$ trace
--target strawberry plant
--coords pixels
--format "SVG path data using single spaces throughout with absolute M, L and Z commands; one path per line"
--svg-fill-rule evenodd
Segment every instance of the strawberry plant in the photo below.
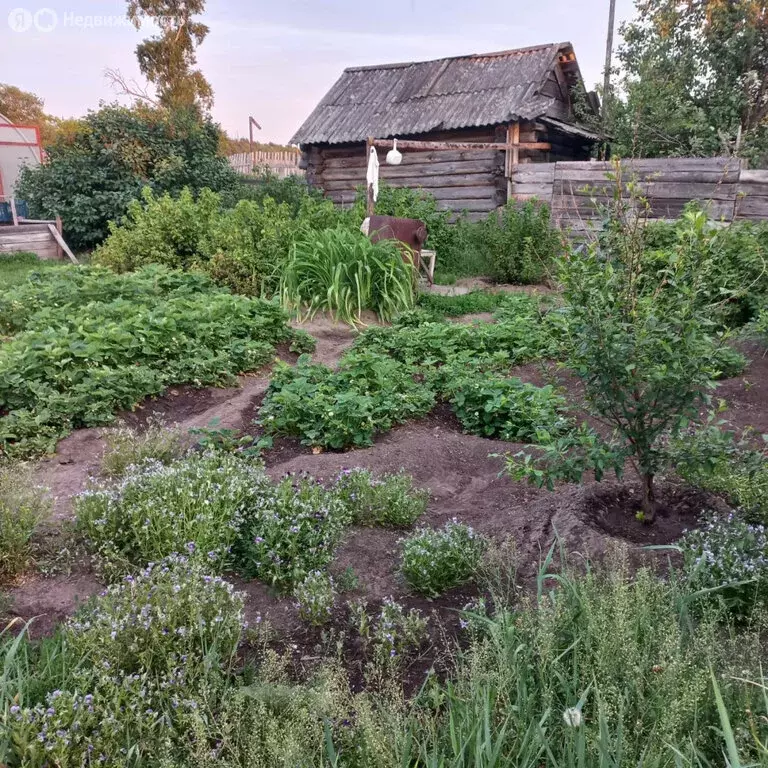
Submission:
M 372 352 L 356 352 L 345 355 L 337 372 L 321 364 L 313 364 L 303 355 L 295 367 L 278 364 L 257 421 L 270 434 L 300 437 L 304 444 L 340 450 L 353 446 L 371 446 L 374 433 L 389 430 L 393 425 L 428 414 L 434 404 L 434 392 L 415 379 L 416 370 L 389 357 Z
M 61 268 L 6 293 L 0 306 L 0 321 L 17 334 L 0 347 L 0 455 L 22 455 L 52 449 L 57 439 L 74 428 L 109 423 L 117 410 L 132 408 L 143 398 L 161 393 L 169 384 L 192 383 L 198 386 L 236 384 L 236 373 L 257 369 L 272 360 L 276 343 L 293 339 L 281 309 L 268 301 L 237 296 L 215 287 L 208 279 L 154 267 L 134 273 L 118 276 L 89 268 Z
M 566 425 L 566 419 L 560 414 L 565 405 L 564 399 L 556 394 L 552 386 L 539 387 L 523 382 L 517 378 L 503 378 L 491 375 L 470 374 L 451 378 L 447 384 L 447 395 L 454 412 L 467 432 L 485 437 L 492 437 L 515 442 L 537 442 L 537 434 L 543 430 L 550 435 L 562 432 Z

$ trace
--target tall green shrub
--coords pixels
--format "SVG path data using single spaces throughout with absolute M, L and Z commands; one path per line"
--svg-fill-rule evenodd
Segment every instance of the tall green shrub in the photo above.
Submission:
M 666 465 L 665 453 L 660 448 L 660 438 L 667 433 L 674 435 L 698 414 L 698 408 L 707 401 L 714 372 L 712 307 L 703 303 L 715 254 L 709 246 L 711 236 L 704 213 L 689 211 L 684 218 L 686 229 L 675 246 L 650 263 L 646 257 L 645 231 L 630 204 L 617 199 L 615 212 L 622 218 L 609 249 L 598 241 L 591 243 L 586 252 L 562 261 L 560 272 L 567 312 L 568 340 L 566 346 L 566 362 L 582 380 L 588 407 L 614 430 L 612 445 L 618 455 L 632 460 L 642 480 L 641 512 L 646 522 L 654 521 L 656 513 L 654 476 Z M 575 465 L 555 442 L 540 461 L 511 462 L 514 473 L 540 484 L 553 477 L 572 478 Z M 601 474 L 605 466 L 592 467 L 586 456 L 580 469 L 594 468 Z M 585 448 L 576 441 L 570 448 Z M 637 190 L 630 183 L 636 203 Z
M 549 278 L 556 260 L 563 252 L 562 235 L 551 226 L 549 207 L 533 200 L 520 204 L 512 200 L 497 213 L 493 213 L 477 225 L 476 237 L 477 247 L 486 252 L 491 270 L 491 275 L 497 282 L 528 284 L 541 283 Z
M 87 115 L 74 133 L 64 134 L 47 148 L 48 160 L 37 168 L 26 168 L 22 173 L 16 196 L 29 202 L 33 216 L 47 218 L 62 216 L 67 240 L 74 249 L 93 248 L 108 235 L 108 222 L 119 220 L 126 212 L 130 201 L 138 197 L 142 188 L 148 185 L 157 193 L 179 194 L 186 186 L 195 192 L 204 188 L 218 191 L 236 184 L 236 175 L 218 152 L 219 129 L 213 122 L 187 112 L 169 112 L 142 107 L 129 108 L 109 105 Z

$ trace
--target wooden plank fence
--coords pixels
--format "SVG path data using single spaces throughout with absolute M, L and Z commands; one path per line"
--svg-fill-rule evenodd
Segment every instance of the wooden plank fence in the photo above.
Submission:
M 303 175 L 304 171 L 299 166 L 301 158 L 301 153 L 286 150 L 276 151 L 259 151 L 234 154 L 229 156 L 228 160 L 232 168 L 239 173 L 245 175 L 251 175 L 261 167 L 267 167 L 273 173 L 282 178 L 292 175 Z
M 746 170 L 738 158 L 665 158 L 621 161 L 623 193 L 629 180 L 635 181 L 650 207 L 651 219 L 672 219 L 678 217 L 686 204 L 692 200 L 700 201 L 713 219 L 729 222 L 736 220 L 768 220 L 768 170 Z M 599 206 L 611 200 L 616 191 L 616 181 L 607 178 L 615 169 L 611 162 L 584 161 L 543 164 L 531 163 L 512 166 L 510 177 L 512 197 L 519 200 L 537 198 L 551 205 L 554 220 L 559 226 L 578 232 L 594 225 L 600 217 Z

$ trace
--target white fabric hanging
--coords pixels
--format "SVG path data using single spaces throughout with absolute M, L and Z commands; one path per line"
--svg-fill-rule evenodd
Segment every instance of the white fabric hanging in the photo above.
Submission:
M 367 169 L 366 181 L 368 186 L 373 186 L 373 200 L 376 201 L 378 197 L 379 187 L 379 162 L 377 152 L 375 147 L 370 147 L 369 159 Z

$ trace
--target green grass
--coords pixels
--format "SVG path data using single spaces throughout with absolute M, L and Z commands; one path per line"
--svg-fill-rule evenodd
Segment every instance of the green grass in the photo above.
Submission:
M 417 302 L 417 306 L 427 310 L 439 317 L 456 317 L 468 314 L 487 313 L 493 312 L 507 300 L 507 294 L 500 292 L 489 292 L 481 290 L 476 290 L 465 294 L 452 296 L 445 296 L 429 293 L 420 293 Z
M 25 281 L 30 272 L 48 270 L 62 266 L 66 262 L 47 260 L 41 260 L 33 253 L 20 252 L 7 255 L 0 255 L 0 291 L 17 285 Z

